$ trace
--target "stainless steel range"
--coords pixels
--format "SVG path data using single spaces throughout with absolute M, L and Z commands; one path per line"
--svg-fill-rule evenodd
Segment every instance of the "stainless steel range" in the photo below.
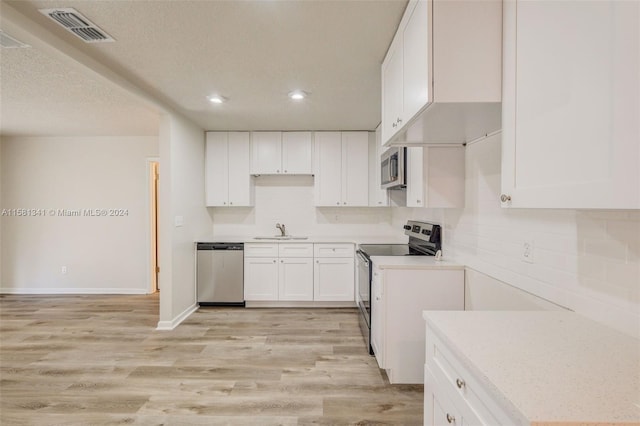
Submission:
M 374 354 L 371 345 L 371 305 L 370 301 L 372 273 L 373 266 L 371 257 L 380 256 L 434 256 L 441 248 L 441 229 L 440 225 L 416 221 L 409 221 L 404 226 L 405 234 L 409 236 L 409 242 L 405 244 L 362 244 L 357 251 L 358 285 L 358 305 L 360 313 L 359 322 L 369 353 Z

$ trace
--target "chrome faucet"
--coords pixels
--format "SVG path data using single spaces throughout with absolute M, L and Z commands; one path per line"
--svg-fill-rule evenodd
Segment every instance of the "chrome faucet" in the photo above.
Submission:
M 281 236 L 286 236 L 286 234 L 285 225 L 283 224 L 277 223 L 276 226 L 281 232 Z

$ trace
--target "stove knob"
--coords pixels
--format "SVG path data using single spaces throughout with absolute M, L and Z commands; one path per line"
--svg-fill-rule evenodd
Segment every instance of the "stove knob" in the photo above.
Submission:
M 431 233 L 431 231 L 427 229 L 423 229 L 422 232 L 422 234 L 426 235 L 430 235 Z
M 409 225 L 404 225 L 403 229 L 404 228 L 406 230 L 410 230 L 413 228 Z

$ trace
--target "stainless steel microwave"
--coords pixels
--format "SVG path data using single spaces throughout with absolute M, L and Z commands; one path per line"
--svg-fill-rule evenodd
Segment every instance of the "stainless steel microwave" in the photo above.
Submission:
M 398 189 L 406 187 L 406 147 L 392 147 L 381 155 L 381 189 Z

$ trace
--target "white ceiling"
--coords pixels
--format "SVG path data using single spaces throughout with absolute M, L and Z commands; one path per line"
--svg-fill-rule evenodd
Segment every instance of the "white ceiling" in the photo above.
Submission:
M 167 106 L 176 109 L 207 130 L 353 130 L 374 129 L 380 121 L 380 64 L 404 11 L 406 0 L 354 0 L 166 1 L 114 1 L 2 0 L 31 20 L 35 26 L 45 28 L 134 84 Z M 132 96 L 82 71 L 49 57 L 33 48 L 0 50 L 0 69 L 1 133 L 18 135 L 107 134 L 157 134 L 157 114 Z M 38 8 L 73 7 L 116 39 L 115 43 L 85 44 L 39 13 Z M 302 102 L 291 101 L 286 94 L 295 88 L 310 92 L 309 98 Z M 224 105 L 213 105 L 206 98 L 215 92 L 229 98 Z

